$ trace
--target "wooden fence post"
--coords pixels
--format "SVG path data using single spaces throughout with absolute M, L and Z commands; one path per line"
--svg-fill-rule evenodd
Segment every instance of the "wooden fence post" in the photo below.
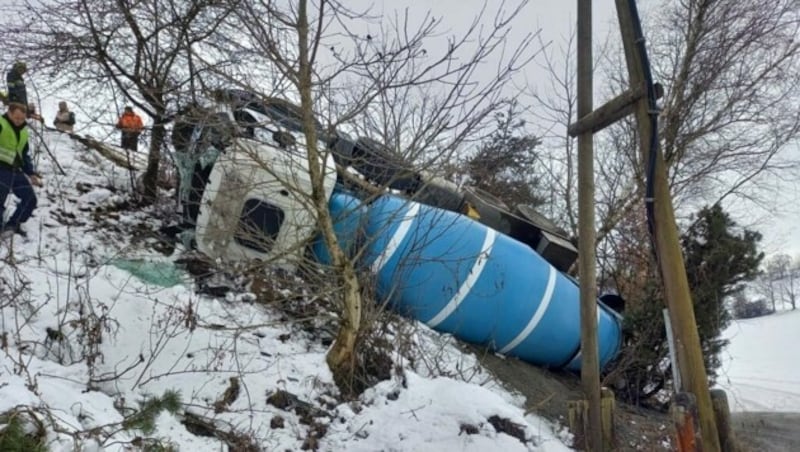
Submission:
M 601 417 L 603 450 L 610 451 L 616 449 L 616 431 L 614 422 L 615 408 L 615 395 L 611 389 L 605 387 L 601 389 Z
M 735 437 L 732 426 L 728 399 L 724 390 L 720 389 L 711 389 L 710 393 L 718 430 L 720 442 L 720 447 L 722 452 L 735 452 L 737 449 Z
M 588 402 L 585 400 L 574 400 L 572 401 L 568 401 L 568 420 L 569 428 L 574 438 L 573 447 L 578 450 L 586 450 L 586 434 L 588 418 Z
M 568 401 L 568 421 L 570 430 L 574 437 L 574 442 L 573 447 L 580 450 L 589 450 L 592 446 L 586 442 L 586 434 L 589 421 L 588 415 L 589 403 L 587 400 Z M 616 446 L 616 431 L 614 422 L 615 406 L 615 395 L 609 388 L 601 388 L 601 404 L 600 408 L 601 416 L 601 441 L 599 445 L 604 451 L 612 451 Z

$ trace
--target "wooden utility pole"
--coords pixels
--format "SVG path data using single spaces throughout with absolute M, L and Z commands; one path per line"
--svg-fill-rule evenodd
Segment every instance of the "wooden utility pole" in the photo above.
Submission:
M 597 329 L 597 299 L 595 257 L 596 236 L 594 211 L 595 205 L 594 199 L 595 191 L 594 174 L 593 131 L 588 130 L 578 136 L 578 235 L 581 317 L 581 375 L 584 394 L 588 403 L 588 413 L 584 427 L 585 451 L 601 451 L 603 446 Z M 578 16 L 577 35 L 577 115 L 582 118 L 591 113 L 593 108 L 592 12 L 592 0 L 578 0 L 577 5 Z
M 661 154 L 657 152 L 655 160 L 653 205 L 656 251 L 675 339 L 677 356 L 684 389 L 692 393 L 696 397 L 702 440 L 702 451 L 715 452 L 721 449 L 696 322 L 669 188 L 665 163 Z M 647 68 L 644 54 L 639 47 L 642 37 L 637 35 L 638 14 L 630 0 L 615 0 L 632 90 L 645 86 Z M 638 125 L 642 160 L 646 166 L 651 159 L 651 139 L 657 131 L 653 129 L 650 117 L 651 112 L 647 97 L 643 97 L 633 106 Z

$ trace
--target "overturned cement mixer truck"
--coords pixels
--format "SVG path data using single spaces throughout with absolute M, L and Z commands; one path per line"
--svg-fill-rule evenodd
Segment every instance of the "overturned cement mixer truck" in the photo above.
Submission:
M 577 250 L 550 222 L 525 205 L 509 209 L 491 196 L 471 188 L 460 189 L 454 184 L 413 169 L 379 143 L 366 137 L 354 140 L 342 133 L 327 134 L 319 124 L 320 149 L 329 149 L 325 164 L 324 189 L 340 243 L 359 245 L 359 266 L 375 275 L 377 300 L 442 332 L 537 365 L 580 370 L 579 290 L 575 281 L 565 273 L 577 257 Z M 308 254 L 327 264 L 327 253 L 320 239 L 307 194 L 311 191 L 303 129 L 297 107 L 280 99 L 262 98 L 243 90 L 220 90 L 209 105 L 188 107 L 176 120 L 172 136 L 181 175 L 180 192 L 185 220 L 197 249 L 213 258 L 227 260 L 257 259 L 290 267 Z M 622 336 L 620 315 L 598 300 L 598 334 L 601 367 L 607 365 L 619 351 Z M 338 175 L 336 165 L 385 190 L 367 195 Z

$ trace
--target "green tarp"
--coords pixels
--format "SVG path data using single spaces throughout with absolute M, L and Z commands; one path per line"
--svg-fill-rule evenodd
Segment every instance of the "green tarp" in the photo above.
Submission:
M 183 271 L 175 267 L 174 263 L 166 261 L 153 261 L 142 259 L 121 259 L 112 259 L 109 264 L 113 266 L 126 271 L 140 280 L 149 284 L 164 287 L 172 287 L 184 283 L 187 278 Z

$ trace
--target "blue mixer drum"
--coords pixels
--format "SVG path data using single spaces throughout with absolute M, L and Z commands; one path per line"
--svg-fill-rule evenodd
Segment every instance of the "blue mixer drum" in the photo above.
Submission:
M 580 370 L 580 312 L 579 289 L 575 281 L 561 273 L 528 246 L 465 216 L 390 195 L 383 195 L 367 204 L 346 193 L 334 191 L 329 204 L 335 221 L 337 237 L 352 252 L 363 247 L 361 263 L 375 275 L 377 301 L 386 303 L 400 313 L 419 320 L 439 331 L 449 333 L 465 341 L 486 346 L 495 351 L 543 366 Z M 614 312 L 598 301 L 598 335 L 601 367 L 607 364 L 619 351 L 621 340 L 621 318 Z M 319 243 L 314 247 L 321 261 L 328 261 L 324 248 Z

